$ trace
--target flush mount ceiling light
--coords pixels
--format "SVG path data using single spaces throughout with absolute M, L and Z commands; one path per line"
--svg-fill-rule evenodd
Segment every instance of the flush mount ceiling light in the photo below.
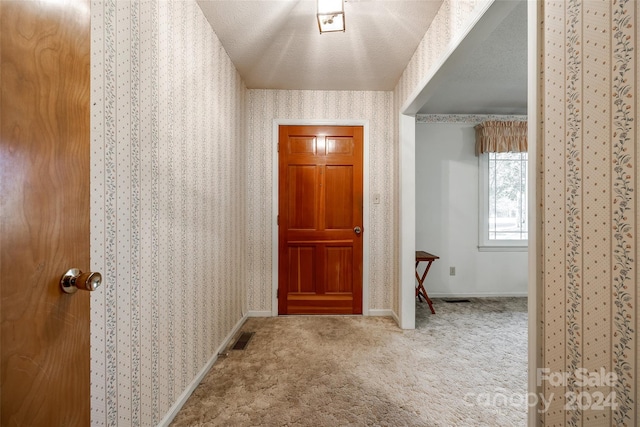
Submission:
M 317 17 L 320 33 L 331 32 L 345 31 L 344 0 L 317 0 Z

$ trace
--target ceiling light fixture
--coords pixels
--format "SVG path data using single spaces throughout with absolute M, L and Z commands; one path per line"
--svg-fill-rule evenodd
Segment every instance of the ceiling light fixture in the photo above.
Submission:
M 345 31 L 344 0 L 317 0 L 317 17 L 320 33 L 331 32 Z

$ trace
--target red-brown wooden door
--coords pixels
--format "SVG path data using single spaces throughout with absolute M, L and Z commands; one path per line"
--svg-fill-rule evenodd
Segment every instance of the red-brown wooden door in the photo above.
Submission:
M 363 171 L 363 128 L 356 126 L 279 126 L 279 271 L 278 300 L 279 314 L 362 314 L 362 265 Z
M 89 269 L 89 256 L 90 48 L 90 16 L 88 0 L 41 1 L 15 1 L 1 0 L 0 5 L 0 67 L 1 72 L 0 123 L 0 228 L 1 250 L 0 266 L 1 326 L 1 426 L 88 426 L 90 422 L 90 295 L 84 290 L 71 295 L 63 293 L 60 287 L 61 276 L 70 268 Z

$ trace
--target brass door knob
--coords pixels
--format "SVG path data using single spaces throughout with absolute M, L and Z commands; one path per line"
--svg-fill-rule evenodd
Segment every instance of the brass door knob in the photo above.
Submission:
M 100 273 L 94 272 L 82 273 L 78 268 L 72 268 L 65 273 L 60 282 L 62 290 L 66 293 L 73 294 L 79 289 L 89 291 L 94 291 L 101 285 L 102 277 Z

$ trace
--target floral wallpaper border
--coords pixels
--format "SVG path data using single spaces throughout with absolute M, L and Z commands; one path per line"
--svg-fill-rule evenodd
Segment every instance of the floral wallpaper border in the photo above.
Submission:
M 527 115 L 508 115 L 486 114 L 416 114 L 416 123 L 480 123 L 486 121 L 527 121 Z
M 640 46 L 633 38 L 636 30 L 638 9 L 637 2 L 628 0 L 617 0 L 612 4 L 613 81 L 612 94 L 614 98 L 613 105 L 612 153 L 614 161 L 613 176 L 613 201 L 614 257 L 613 292 L 615 305 L 614 320 L 615 330 L 613 347 L 614 369 L 619 379 L 615 386 L 618 406 L 613 412 L 613 419 L 616 425 L 629 425 L 635 416 L 637 421 L 638 405 L 634 390 L 638 386 L 633 384 L 635 367 L 630 361 L 637 357 L 632 344 L 638 340 L 633 318 L 638 314 L 629 287 L 638 288 L 637 278 L 638 260 L 635 248 L 637 235 L 636 222 L 629 219 L 637 216 L 635 208 L 637 192 L 635 172 L 636 166 L 635 150 L 637 143 L 638 112 L 635 111 L 634 88 L 637 83 L 639 52 Z
M 572 46 L 568 48 L 566 60 L 567 79 L 566 96 L 566 118 L 567 124 L 566 161 L 565 170 L 567 191 L 566 198 L 566 245 L 567 303 L 566 318 L 567 344 L 567 370 L 574 373 L 582 364 L 581 340 L 582 292 L 583 285 L 581 276 L 583 251 L 582 244 L 582 235 L 579 224 L 582 213 L 582 199 L 581 195 L 582 177 L 581 170 L 582 146 L 581 142 L 582 130 L 582 120 L 579 108 L 582 94 L 579 90 L 581 79 L 582 65 L 579 55 L 578 49 Z M 566 37 L 570 42 L 580 39 L 580 8 L 578 2 L 568 2 L 567 7 Z M 582 416 L 580 406 L 576 406 L 569 414 L 568 425 L 576 426 Z M 575 376 L 570 376 L 567 385 L 568 393 L 579 393 Z

